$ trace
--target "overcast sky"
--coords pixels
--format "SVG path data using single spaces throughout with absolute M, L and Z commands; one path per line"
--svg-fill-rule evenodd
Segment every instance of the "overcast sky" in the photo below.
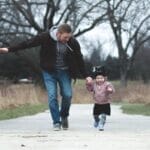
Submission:
M 115 44 L 114 39 L 114 37 L 110 28 L 108 24 L 104 24 L 100 26 L 95 28 L 92 30 L 84 34 L 84 38 L 90 41 L 94 41 L 92 42 L 99 40 L 102 45 L 103 53 L 105 53 L 105 55 L 111 54 L 109 55 L 116 56 L 117 58 L 118 54 Z M 81 44 L 82 51 L 84 55 L 88 55 L 88 51 L 84 48 L 84 43 L 82 42 L 80 42 Z M 90 47 L 89 48 L 90 50 Z

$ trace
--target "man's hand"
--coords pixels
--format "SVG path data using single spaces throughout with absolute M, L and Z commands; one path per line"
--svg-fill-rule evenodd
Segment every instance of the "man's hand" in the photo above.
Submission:
M 8 52 L 8 48 L 0 48 L 0 53 L 7 53 Z

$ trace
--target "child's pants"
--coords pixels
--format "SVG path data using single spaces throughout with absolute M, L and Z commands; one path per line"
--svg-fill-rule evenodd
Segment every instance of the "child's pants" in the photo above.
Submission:
M 106 114 L 102 113 L 104 114 L 96 115 L 94 115 L 94 118 L 95 122 L 99 122 L 100 124 L 104 125 L 106 121 Z
M 106 114 L 101 114 L 100 117 L 100 124 L 104 125 L 106 121 Z

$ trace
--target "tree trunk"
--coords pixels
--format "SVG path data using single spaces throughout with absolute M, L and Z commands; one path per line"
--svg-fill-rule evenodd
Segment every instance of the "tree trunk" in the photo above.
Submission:
M 120 72 L 120 83 L 121 87 L 127 87 L 127 70 L 126 69 L 122 69 L 121 67 Z

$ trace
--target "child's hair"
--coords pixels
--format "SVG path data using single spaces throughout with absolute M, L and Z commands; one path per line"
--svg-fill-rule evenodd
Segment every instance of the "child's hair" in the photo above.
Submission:
M 107 72 L 105 67 L 103 66 L 95 66 L 94 68 L 93 66 L 92 75 L 95 79 L 97 75 L 101 75 L 105 77 L 107 76 Z

